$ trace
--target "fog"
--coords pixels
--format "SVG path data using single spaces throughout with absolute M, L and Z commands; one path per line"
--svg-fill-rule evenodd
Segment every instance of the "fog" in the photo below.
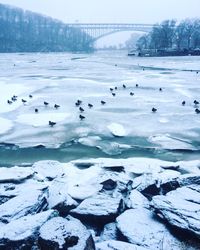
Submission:
M 1 3 L 13 5 L 44 14 L 64 21 L 65 22 L 120 22 L 143 23 L 153 23 L 160 22 L 165 19 L 175 18 L 178 20 L 184 19 L 188 17 L 199 17 L 199 0 L 152 0 L 117 0 L 119 1 L 113 0 L 66 0 L 42 0 L 0 0 Z

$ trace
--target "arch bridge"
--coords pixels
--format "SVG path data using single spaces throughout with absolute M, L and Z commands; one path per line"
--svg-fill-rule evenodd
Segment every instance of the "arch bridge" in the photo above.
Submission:
M 71 23 L 66 25 L 73 28 L 77 28 L 88 34 L 89 36 L 93 38 L 93 42 L 94 42 L 102 37 L 118 32 L 123 31 L 135 31 L 150 32 L 152 29 L 154 25 L 150 24 L 140 24 L 122 23 Z

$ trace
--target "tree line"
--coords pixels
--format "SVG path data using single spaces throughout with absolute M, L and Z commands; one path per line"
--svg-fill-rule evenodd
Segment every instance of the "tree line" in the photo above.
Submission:
M 181 51 L 188 50 L 186 51 L 195 50 L 200 50 L 200 19 L 186 19 L 177 24 L 176 20 L 166 20 L 159 24 L 155 24 L 151 32 L 140 37 L 137 42 L 136 46 L 138 50 L 144 50 L 148 49 L 157 50 L 162 50 L 173 49 L 177 51 Z
M 89 51 L 93 50 L 93 43 L 91 37 L 87 34 L 79 29 L 70 27 L 62 22 L 49 17 L 34 13 L 30 11 L 25 11 L 19 8 L 14 8 L 10 6 L 6 5 L 0 4 L 0 52 L 45 52 L 78 51 Z

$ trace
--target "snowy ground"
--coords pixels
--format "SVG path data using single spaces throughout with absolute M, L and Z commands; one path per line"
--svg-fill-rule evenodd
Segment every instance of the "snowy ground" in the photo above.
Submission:
M 74 143 L 98 149 L 105 154 L 114 155 L 122 154 L 128 150 L 135 148 L 147 148 L 160 150 L 196 152 L 200 149 L 199 135 L 200 115 L 194 112 L 198 105 L 194 105 L 193 100 L 200 101 L 200 75 L 194 70 L 200 70 L 198 57 L 161 58 L 140 58 L 128 57 L 121 53 L 101 52 L 93 55 L 53 54 L 0 54 L 0 143 L 11 143 L 17 145 L 21 148 L 25 148 L 42 145 L 48 148 L 57 148 L 65 144 L 65 148 Z M 81 106 L 85 111 L 81 114 L 86 117 L 82 122 L 79 118 L 80 110 L 74 105 L 78 98 L 83 101 Z M 17 101 L 10 104 L 6 103 L 14 95 L 18 95 Z M 118 87 L 113 91 L 117 96 L 112 96 L 110 88 Z M 55 126 L 49 127 L 49 121 L 57 122 Z M 151 111 L 153 106 L 158 110 L 155 114 Z M 58 109 L 53 108 L 55 104 L 61 105 Z M 88 103 L 94 104 L 92 108 L 88 108 Z M 106 101 L 105 105 L 101 105 L 101 100 Z M 181 104 L 184 99 L 186 103 L 185 107 Z M 49 102 L 48 106 L 44 106 L 44 101 Z M 23 105 L 21 99 L 28 101 Z M 135 93 L 132 97 L 129 92 Z M 126 84 L 126 89 L 121 85 Z M 39 113 L 34 113 L 37 108 Z M 86 151 L 86 156 L 90 152 Z

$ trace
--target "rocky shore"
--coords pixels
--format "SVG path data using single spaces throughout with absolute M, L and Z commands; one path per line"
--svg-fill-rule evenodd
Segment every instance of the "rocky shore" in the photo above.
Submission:
M 67 163 L 61 163 L 54 161 L 40 161 L 29 167 L 22 167 L 0 168 L 0 250 L 37 249 L 44 250 L 48 249 L 93 250 L 153 250 L 157 249 L 164 250 L 195 250 L 200 249 L 200 161 L 170 162 L 147 158 L 111 159 L 95 159 L 74 161 Z

